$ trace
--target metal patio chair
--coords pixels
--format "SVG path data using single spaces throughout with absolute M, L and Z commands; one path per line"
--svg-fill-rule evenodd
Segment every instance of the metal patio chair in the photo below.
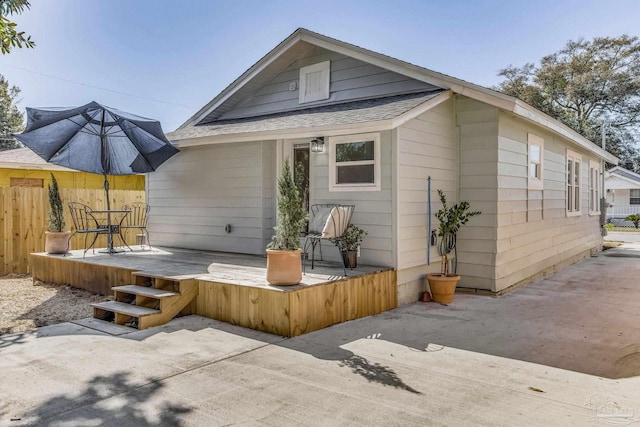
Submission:
M 326 240 L 332 242 L 340 251 L 340 246 L 343 241 L 344 234 L 350 222 L 356 205 L 324 204 L 315 204 L 311 206 L 311 215 L 309 223 L 309 231 L 305 238 L 303 251 L 307 256 L 309 248 L 311 251 L 311 268 L 314 269 L 315 253 L 316 246 L 319 246 L 320 254 L 320 261 L 322 261 L 322 248 L 321 241 Z M 306 255 L 303 258 L 303 271 L 306 271 Z M 347 277 L 346 268 L 343 263 L 344 275 Z
M 148 204 L 141 202 L 133 202 L 122 206 L 122 210 L 126 210 L 130 211 L 121 224 L 121 228 L 124 238 L 128 230 L 138 230 L 143 236 L 143 240 L 140 247 L 144 247 L 145 242 L 147 246 L 151 247 L 147 228 L 148 218 L 148 214 L 150 210 L 150 206 Z
M 97 239 L 100 234 L 108 234 L 109 231 L 106 225 L 100 225 L 98 221 L 91 212 L 91 207 L 81 203 L 75 202 L 69 202 L 68 205 L 74 227 L 74 231 L 71 237 L 76 234 L 85 234 L 84 245 L 85 248 L 83 258 L 85 257 L 88 250 L 92 249 L 95 254 L 94 246 Z M 91 234 L 93 234 L 93 238 L 90 244 L 87 246 L 88 239 Z

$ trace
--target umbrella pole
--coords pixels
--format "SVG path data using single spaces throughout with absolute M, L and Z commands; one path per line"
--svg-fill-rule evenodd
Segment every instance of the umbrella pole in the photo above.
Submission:
M 108 248 L 108 253 L 114 253 L 113 244 L 112 228 L 111 217 L 111 212 L 109 190 L 109 184 L 108 179 L 106 174 L 104 174 L 104 186 L 106 195 L 107 215 L 107 223 L 108 231 L 107 236 L 108 240 L 107 244 Z

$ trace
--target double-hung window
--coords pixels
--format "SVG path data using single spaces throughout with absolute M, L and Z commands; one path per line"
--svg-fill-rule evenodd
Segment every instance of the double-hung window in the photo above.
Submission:
M 533 134 L 528 133 L 528 188 L 531 190 L 543 190 L 543 163 L 544 141 L 543 139 Z
M 589 212 L 592 214 L 596 214 L 600 212 L 600 163 L 593 161 L 589 161 Z
M 365 134 L 335 137 L 329 138 L 329 187 L 330 191 L 380 191 L 380 133 Z
M 640 205 L 640 189 L 630 189 L 630 200 L 629 204 L 632 205 Z
M 566 201 L 567 215 L 571 216 L 580 215 L 581 209 L 581 165 L 582 161 L 581 156 L 577 153 L 567 150 L 567 186 Z

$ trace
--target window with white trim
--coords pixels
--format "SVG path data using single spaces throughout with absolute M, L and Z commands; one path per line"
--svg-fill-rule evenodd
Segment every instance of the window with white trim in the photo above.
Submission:
M 342 136 L 329 138 L 329 191 L 380 191 L 380 133 L 374 133 L 366 134 Z
M 544 140 L 536 135 L 529 133 L 528 136 L 528 188 L 532 190 L 543 190 L 543 164 Z
M 590 161 L 589 164 L 589 213 L 596 214 L 600 212 L 600 162 Z
M 580 184 L 581 178 L 581 164 L 582 160 L 580 155 L 574 152 L 567 150 L 567 187 L 566 200 L 567 214 L 571 216 L 574 215 L 580 215 L 581 211 L 581 188 Z
M 640 205 L 640 189 L 630 189 L 630 199 L 629 204 L 632 205 Z
M 330 94 L 329 90 L 330 82 L 330 61 L 323 62 L 303 67 L 300 68 L 299 81 L 299 103 L 306 103 L 321 100 L 328 99 Z

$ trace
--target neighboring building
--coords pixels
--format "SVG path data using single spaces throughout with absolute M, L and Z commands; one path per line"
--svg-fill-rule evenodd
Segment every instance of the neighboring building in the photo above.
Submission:
M 638 174 L 618 166 L 617 166 L 605 172 L 605 181 L 606 197 L 608 205 L 607 214 L 607 219 L 623 219 L 629 215 L 633 214 L 640 213 L 640 174 Z
M 443 189 L 451 202 L 466 200 L 483 215 L 473 218 L 458 236 L 458 271 L 463 277 L 460 286 L 498 292 L 585 257 L 601 248 L 600 202 L 604 161 L 617 164 L 617 159 L 563 124 L 512 97 L 300 28 L 254 65 L 178 129 L 167 135 L 182 151 L 149 178 L 147 199 L 154 207 L 149 226 L 156 245 L 256 254 L 263 254 L 275 224 L 275 197 L 277 173 L 286 156 L 303 165 L 308 180 L 310 204 L 337 202 L 357 205 L 351 221 L 369 232 L 363 243 L 360 263 L 388 266 L 397 270 L 400 303 L 415 301 L 425 285 L 424 273 L 439 270 L 439 257 L 435 246 L 430 246 L 430 231 L 439 225 L 433 216 L 429 228 L 428 199 L 432 200 L 432 214 L 440 207 L 435 189 Z M 323 152 L 310 150 L 313 139 L 324 138 Z M 427 178 L 431 178 L 432 194 L 427 194 Z M 324 250 L 325 257 L 337 255 L 337 251 Z M 231 224 L 232 233 L 225 233 L 225 224 Z
M 11 150 L 0 151 L 0 187 L 31 187 L 46 188 L 51 181 L 51 173 L 53 172 L 60 188 L 85 189 L 104 189 L 104 179 L 102 175 L 92 174 L 73 170 L 48 163 L 28 148 L 20 148 Z M 111 190 L 136 190 L 141 191 L 145 189 L 145 175 L 134 175 L 132 176 L 109 176 Z

